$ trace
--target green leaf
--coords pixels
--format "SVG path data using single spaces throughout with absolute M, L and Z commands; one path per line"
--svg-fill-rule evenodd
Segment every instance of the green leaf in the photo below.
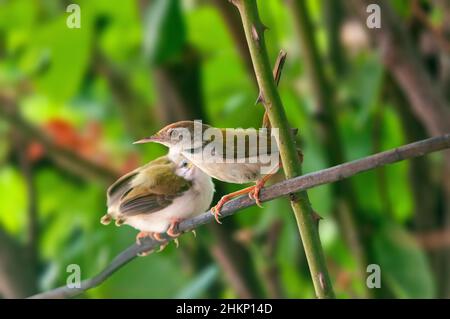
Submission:
M 80 86 L 89 62 L 89 57 L 91 49 L 91 25 L 88 19 L 84 19 L 81 29 L 69 29 L 66 24 L 66 16 L 61 16 L 37 29 L 27 51 L 20 60 L 20 68 L 30 75 L 34 77 L 38 89 L 49 97 L 56 101 L 65 101 L 73 97 L 77 92 Z
M 435 287 L 430 268 L 427 261 L 424 253 L 418 246 L 413 237 L 397 225 L 387 224 L 374 236 L 373 243 L 374 253 L 381 269 L 382 285 L 387 284 L 397 298 L 433 298 L 435 295 Z
M 152 64 L 161 64 L 172 59 L 179 54 L 186 42 L 186 31 L 184 21 L 182 15 L 180 3 L 178 0 L 156 0 L 149 8 L 147 13 L 145 38 L 144 43 L 145 55 Z
M 11 166 L 6 166 L 0 170 L 0 193 L 5 195 L 0 199 L 0 226 L 4 226 L 9 231 L 13 233 L 18 233 L 24 227 L 25 223 L 27 202 L 26 189 L 25 183 L 21 174 Z

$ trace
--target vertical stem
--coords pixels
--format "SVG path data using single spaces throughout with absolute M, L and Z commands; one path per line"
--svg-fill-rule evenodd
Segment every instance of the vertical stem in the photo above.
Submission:
M 334 69 L 334 73 L 336 77 L 340 76 L 345 75 L 347 65 L 344 52 L 339 38 L 342 23 L 345 16 L 345 12 L 343 4 L 341 0 L 323 0 L 322 3 L 326 30 L 327 30 L 328 53 L 328 57 Z
M 264 26 L 260 20 L 255 0 L 232 0 L 231 2 L 239 9 L 258 84 L 272 127 L 279 129 L 278 144 L 282 162 L 286 177 L 291 178 L 301 175 L 301 168 L 294 140 L 290 132 L 290 128 L 272 73 L 264 39 Z M 335 298 L 327 268 L 318 232 L 318 228 L 314 218 L 314 212 L 312 208 L 306 191 L 290 195 L 291 205 L 296 218 L 317 297 L 322 298 Z

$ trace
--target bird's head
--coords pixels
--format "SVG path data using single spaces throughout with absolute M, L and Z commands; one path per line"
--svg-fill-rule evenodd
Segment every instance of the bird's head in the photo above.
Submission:
M 210 127 L 209 125 L 203 124 L 199 121 L 179 121 L 166 126 L 152 136 L 134 142 L 134 144 L 139 144 L 153 142 L 162 144 L 170 148 L 174 147 L 179 148 L 182 150 L 191 148 L 196 147 L 197 142 L 201 143 L 204 131 Z
M 173 158 L 174 164 L 175 174 L 184 178 L 187 180 L 192 180 L 195 178 L 197 169 L 193 164 L 193 163 L 189 161 L 184 157 L 182 155 L 178 155 L 174 157 Z

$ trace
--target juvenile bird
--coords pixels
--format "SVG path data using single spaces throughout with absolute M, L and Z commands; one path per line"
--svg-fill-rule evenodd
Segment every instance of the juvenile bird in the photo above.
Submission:
M 260 206 L 259 192 L 269 178 L 279 170 L 280 164 L 278 150 L 273 134 L 275 130 L 268 128 L 258 130 L 230 129 L 223 129 L 215 128 L 197 121 L 181 121 L 166 126 L 154 135 L 135 142 L 140 143 L 156 142 L 169 147 L 172 152 L 180 153 L 210 176 L 222 181 L 241 184 L 256 181 L 256 185 L 241 190 L 222 197 L 213 210 L 216 219 L 219 223 L 220 210 L 224 203 L 236 196 L 248 193 L 250 197 L 255 199 L 256 203 Z M 294 128 L 293 133 L 297 133 Z
M 121 177 L 107 189 L 107 214 L 100 219 L 103 224 L 109 224 L 113 218 L 117 225 L 127 224 L 139 230 L 136 240 L 139 245 L 141 239 L 148 236 L 161 242 L 160 234 L 165 232 L 172 237 L 177 237 L 179 234 L 176 229 L 179 223 L 183 220 L 205 212 L 209 207 L 213 199 L 214 187 L 211 177 L 206 174 L 178 153 L 169 152 L 167 156 L 160 157 L 145 165 Z

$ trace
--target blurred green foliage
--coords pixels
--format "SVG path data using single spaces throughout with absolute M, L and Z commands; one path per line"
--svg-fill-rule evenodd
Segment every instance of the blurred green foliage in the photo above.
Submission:
M 155 89 L 154 69 L 179 62 L 186 47 L 193 47 L 200 56 L 202 96 L 208 121 L 217 127 L 260 127 L 263 111 L 262 105 L 254 105 L 258 90 L 217 7 L 208 1 L 189 1 L 165 0 L 143 1 L 80 0 L 81 29 L 68 29 L 65 22 L 69 14 L 65 10 L 68 1 L 0 1 L 0 91 L 15 92 L 20 110 L 26 120 L 44 130 L 56 119 L 67 124 L 82 143 L 64 145 L 81 152 L 91 160 L 123 172 L 164 154 L 165 149 L 156 145 L 135 146 L 131 144 L 135 137 L 124 124 L 124 114 L 134 107 L 148 115 L 150 125 L 142 129 L 150 134 L 162 126 L 157 114 L 159 93 Z M 45 156 L 33 163 L 33 177 L 37 194 L 37 210 L 39 218 L 38 265 L 39 289 L 46 290 L 65 283 L 67 265 L 75 263 L 81 266 L 83 279 L 95 275 L 117 254 L 133 242 L 136 231 L 127 227 L 104 227 L 98 222 L 105 210 L 105 184 L 81 178 L 59 167 Z M 372 224 L 369 248 L 373 253 L 367 262 L 381 264 L 383 286 L 394 297 L 436 297 L 436 277 L 431 269 L 425 251 L 419 247 L 410 231 L 415 205 L 409 178 L 410 163 L 404 162 L 384 168 L 384 183 L 380 186 L 379 169 L 351 178 L 363 215 Z M 179 250 L 171 246 L 164 251 L 128 264 L 99 287 L 84 294 L 86 298 L 159 298 L 236 297 L 235 293 L 218 265 L 211 258 L 202 263 L 194 261 L 199 246 L 211 246 L 209 230 L 201 228 L 196 239 L 182 237 Z M 385 71 L 376 52 L 366 47 L 349 57 L 350 67 L 348 74 L 335 81 L 337 96 L 337 118 L 347 160 L 351 160 L 406 143 L 399 113 L 383 96 Z M 280 199 L 265 204 L 263 209 L 251 207 L 233 217 L 238 230 L 248 230 L 255 234 L 252 240 L 243 243 L 254 261 L 261 279 L 269 261 L 275 263 L 284 296 L 291 298 L 311 298 L 314 294 L 296 225 L 286 200 Z M 281 47 L 289 53 L 279 88 L 291 125 L 298 128 L 304 155 L 304 171 L 309 172 L 325 168 L 327 162 L 314 125 L 314 99 L 305 76 L 301 53 L 289 10 L 283 1 L 259 0 L 261 18 L 269 28 L 265 36 L 272 62 Z M 320 226 L 321 237 L 338 297 L 360 297 L 365 284 L 357 280 L 354 256 L 347 246 L 332 214 L 336 202 L 328 184 L 308 191 L 314 208 L 324 218 Z M 22 243 L 27 241 L 27 199 L 26 182 L 19 164 L 14 158 L 14 146 L 9 133 L 12 128 L 2 122 L 0 126 L 0 226 Z M 325 61 L 327 46 L 321 1 L 309 1 L 312 18 L 317 28 L 316 37 Z M 135 99 L 124 101 L 117 98 L 118 91 L 112 86 L 107 72 L 100 72 L 99 59 L 117 72 Z M 276 220 L 282 222 L 274 257 L 267 257 L 263 238 Z M 409 2 L 394 1 L 396 10 L 404 17 L 410 15 Z M 98 134 L 88 135 L 90 124 L 98 128 Z M 433 20 L 438 23 L 443 19 L 435 12 Z M 227 185 L 226 191 L 236 190 L 237 186 Z M 326 62 L 327 73 L 333 73 Z

